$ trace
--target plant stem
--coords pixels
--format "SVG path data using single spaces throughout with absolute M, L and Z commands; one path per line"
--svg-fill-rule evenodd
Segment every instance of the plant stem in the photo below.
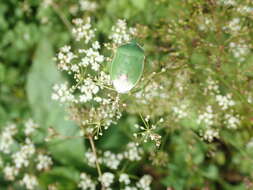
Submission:
M 100 179 L 102 178 L 102 174 L 100 166 L 98 160 L 96 148 L 94 143 L 92 135 L 90 135 L 88 136 L 89 140 L 94 156 L 95 154 L 96 161 L 95 159 L 97 171 Z M 102 186 L 101 190 L 105 190 L 105 188 L 102 182 L 101 181 L 101 186 Z
M 51 5 L 53 9 L 62 21 L 69 31 L 71 34 L 72 32 L 72 27 L 68 20 L 67 20 L 65 16 L 60 10 L 59 6 L 57 4 L 53 3 Z

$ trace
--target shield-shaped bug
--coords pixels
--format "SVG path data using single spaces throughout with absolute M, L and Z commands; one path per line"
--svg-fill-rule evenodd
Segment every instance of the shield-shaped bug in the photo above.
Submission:
M 144 64 L 144 60 L 145 58 L 143 49 L 134 41 L 133 42 L 122 45 L 119 47 L 117 49 L 112 62 L 111 64 L 110 75 L 113 85 L 117 92 L 122 93 L 126 93 L 130 91 L 138 82 L 143 72 Z

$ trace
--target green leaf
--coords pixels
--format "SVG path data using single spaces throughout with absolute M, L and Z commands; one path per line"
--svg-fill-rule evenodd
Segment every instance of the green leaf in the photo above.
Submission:
M 114 150 L 119 150 L 123 147 L 128 143 L 129 139 L 126 135 L 128 128 L 127 130 L 127 125 L 125 122 L 121 121 L 118 124 L 114 125 L 112 125 L 109 129 L 104 132 L 103 136 L 100 137 L 97 145 L 102 149 L 109 150 L 107 149 Z
M 55 102 L 51 100 L 52 86 L 56 83 L 60 83 L 64 82 L 63 78 L 60 75 L 53 61 L 53 50 L 51 45 L 49 41 L 44 38 L 39 44 L 36 51 L 33 61 L 32 67 L 29 73 L 26 87 L 28 98 L 34 118 L 38 122 L 42 128 L 46 130 L 50 125 L 63 135 L 74 136 L 79 132 L 79 128 L 72 122 L 66 120 L 66 113 L 64 107 Z M 58 160 L 66 164 L 77 164 L 83 162 L 84 149 L 84 145 L 82 139 L 73 139 L 65 141 L 61 141 L 61 143 L 57 143 L 53 142 L 50 147 L 53 156 Z
M 135 7 L 140 10 L 144 10 L 147 0 L 131 0 L 131 1 L 134 6 Z
M 0 65 L 0 82 L 3 82 L 5 77 L 5 68 L 3 64 L 1 62 Z
M 71 190 L 73 189 L 74 190 L 76 189 L 76 184 L 78 183 L 79 177 L 79 172 L 73 168 L 69 167 L 54 167 L 53 169 L 49 171 L 42 174 L 39 179 L 41 183 L 42 184 L 44 185 L 46 189 L 49 184 L 52 184 L 57 183 L 57 189 L 62 190 L 66 189 Z

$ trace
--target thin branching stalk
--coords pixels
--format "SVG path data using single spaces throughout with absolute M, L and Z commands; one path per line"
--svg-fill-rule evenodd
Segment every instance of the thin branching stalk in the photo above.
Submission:
M 96 160 L 95 159 L 97 171 L 99 176 L 99 179 L 102 179 L 102 174 L 98 159 L 97 154 L 96 148 L 94 143 L 93 138 L 91 135 L 88 136 L 89 140 L 92 150 L 92 151 L 95 156 Z M 102 182 L 101 181 L 101 186 L 102 186 L 101 190 L 105 190 L 105 188 Z
M 67 20 L 65 16 L 60 10 L 59 6 L 57 4 L 53 3 L 51 5 L 56 14 L 57 14 L 62 21 L 69 31 L 71 34 L 72 32 L 72 27 L 68 20 Z

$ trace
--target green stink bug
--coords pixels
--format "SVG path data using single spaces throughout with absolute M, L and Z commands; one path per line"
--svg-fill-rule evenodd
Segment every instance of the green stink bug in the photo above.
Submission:
M 144 63 L 144 58 L 145 58 L 143 49 L 135 42 L 134 41 L 118 47 L 113 60 L 111 64 L 110 75 L 113 85 L 117 92 L 122 93 L 126 93 L 132 89 L 137 83 L 141 77 L 142 73 L 143 73 Z

